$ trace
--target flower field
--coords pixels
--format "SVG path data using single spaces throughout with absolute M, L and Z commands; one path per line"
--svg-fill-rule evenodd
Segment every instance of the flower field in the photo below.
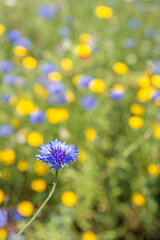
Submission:
M 42 210 L 25 231 L 18 236 L 16 240 L 160 240 L 160 234 L 160 94 L 160 30 L 159 26 L 160 12 L 160 4 L 158 0 L 102 0 L 98 1 L 54 0 L 0 0 L 0 179 L 0 240 L 14 240 L 16 235 L 42 206 L 49 193 L 54 192 Z

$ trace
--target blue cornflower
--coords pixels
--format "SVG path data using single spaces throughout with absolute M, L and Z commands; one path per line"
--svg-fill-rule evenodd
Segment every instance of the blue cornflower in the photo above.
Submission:
M 86 95 L 82 98 L 81 103 L 82 107 L 86 110 L 94 110 L 96 108 L 98 100 L 97 98 L 89 95 Z
M 29 115 L 29 119 L 31 123 L 36 124 L 41 123 L 45 121 L 45 113 L 44 112 L 40 110 L 37 110 L 33 112 Z
M 41 18 L 45 19 L 46 20 L 52 19 L 55 15 L 59 9 L 59 8 L 58 4 L 54 4 L 46 3 L 44 4 L 43 4 L 39 7 L 38 12 Z
M 14 42 L 18 40 L 21 36 L 21 32 L 15 29 L 10 31 L 9 31 L 7 35 L 7 38 L 10 42 Z
M 78 80 L 78 86 L 82 88 L 88 88 L 89 84 L 93 79 L 93 77 L 89 75 L 83 75 L 79 77 Z
M 47 76 L 50 72 L 54 72 L 57 71 L 57 67 L 52 63 L 47 62 L 45 63 L 41 66 L 41 69 L 42 73 L 47 74 Z
M 117 87 L 116 89 L 116 87 L 114 88 L 110 91 L 110 97 L 114 100 L 118 101 L 124 98 L 125 97 L 125 93 L 123 89 L 122 91 L 122 89 Z
M 4 84 L 12 86 L 16 84 L 18 76 L 13 74 L 7 74 L 3 76 L 2 81 Z
M 7 124 L 3 125 L 1 125 L 0 128 L 0 137 L 6 138 L 10 136 L 12 134 L 12 130 L 13 131 L 11 126 Z
M 14 45 L 17 46 L 22 46 L 26 48 L 29 48 L 31 44 L 31 41 L 27 38 L 20 38 L 14 42 Z
M 14 66 L 12 62 L 9 60 L 4 61 L 0 62 L 0 71 L 3 72 L 7 72 L 12 70 Z
M 65 165 L 68 166 L 68 163 L 75 162 L 75 158 L 76 160 L 78 158 L 77 154 L 79 153 L 76 148 L 75 145 L 67 145 L 66 142 L 63 142 L 63 143 L 57 139 L 55 141 L 53 140 L 47 144 L 42 144 L 40 147 L 42 148 L 38 151 L 42 154 L 36 155 L 37 159 L 37 160 L 41 160 L 47 164 L 50 164 L 50 168 L 58 169 L 58 170 L 64 167 Z
M 7 223 L 8 221 L 8 212 L 5 210 L 0 209 L 0 227 L 4 227 Z

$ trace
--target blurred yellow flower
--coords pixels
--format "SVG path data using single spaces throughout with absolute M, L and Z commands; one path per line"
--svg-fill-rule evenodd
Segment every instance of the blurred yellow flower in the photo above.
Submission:
M 61 199 L 62 202 L 65 206 L 70 207 L 74 206 L 77 202 L 77 196 L 71 191 L 67 191 L 62 194 Z
M 99 6 L 95 9 L 95 13 L 97 17 L 104 19 L 108 19 L 112 17 L 113 13 L 112 9 L 106 6 Z
M 114 72 L 117 74 L 123 75 L 124 74 L 128 71 L 128 69 L 127 65 L 121 62 L 118 62 L 114 64 L 113 67 Z
M 27 138 L 29 144 L 34 147 L 38 147 L 44 142 L 44 138 L 43 138 L 42 134 L 41 134 L 38 132 L 33 132 L 29 134 Z
M 4 25 L 0 24 L 0 35 L 2 35 L 4 33 L 5 29 Z
M 0 161 L 5 165 L 10 165 L 14 163 L 15 161 L 16 155 L 15 151 L 11 149 L 6 149 L 8 150 L 1 150 L 0 153 Z
M 78 155 L 79 158 L 76 160 L 81 163 L 85 162 L 87 157 L 85 153 L 86 152 L 80 151 Z
M 146 202 L 145 198 L 142 194 L 135 192 L 137 193 L 133 193 L 131 197 L 131 200 L 133 204 L 140 207 L 144 205 L 145 205 Z
M 33 180 L 31 184 L 31 187 L 34 191 L 38 192 L 42 192 L 46 189 L 47 185 L 46 181 L 42 179 L 35 179 L 37 180 Z
M 0 204 L 2 204 L 4 200 L 4 196 L 5 196 L 4 192 L 0 189 Z
M 37 83 L 36 82 L 33 86 L 33 88 L 35 92 L 39 97 L 47 99 L 45 98 L 48 98 L 49 94 L 49 93 L 41 84 Z
M 12 127 L 15 128 L 19 127 L 21 124 L 21 123 L 20 119 L 19 119 L 15 117 L 13 118 L 12 118 L 10 122 Z
M 66 98 L 68 103 L 70 103 L 74 102 L 75 98 L 75 96 L 73 92 L 69 90 L 68 89 L 65 93 Z
M 153 164 L 149 164 L 147 168 L 149 174 L 153 176 L 158 176 L 159 174 L 159 167 L 157 165 Z
M 94 141 L 97 135 L 95 130 L 93 129 L 87 129 L 85 133 L 86 139 L 90 141 Z
M 154 133 L 154 136 L 159 139 L 160 139 L 160 126 L 159 126 L 155 129 Z
M 32 69 L 36 68 L 37 64 L 37 62 L 35 58 L 28 56 L 23 59 L 23 63 L 24 67 L 26 67 L 28 69 Z
M 90 42 L 92 37 L 91 36 L 90 34 L 86 33 L 82 33 L 81 35 L 80 33 L 79 40 L 81 43 L 86 43 L 86 44 Z
M 94 92 L 99 93 L 100 93 L 104 92 L 105 88 L 105 84 L 103 80 L 99 79 L 94 79 L 90 82 L 89 87 L 89 89 Z
M 47 174 L 48 173 L 48 169 L 45 163 L 38 161 L 34 164 L 34 170 L 35 174 L 39 176 L 43 176 Z
M 69 118 L 69 114 L 67 110 L 63 109 L 54 108 L 50 108 L 46 110 L 47 121 L 48 119 L 49 123 L 54 124 L 65 121 Z
M 75 52 L 78 56 L 79 56 L 83 58 L 88 58 L 91 54 L 92 50 L 90 46 L 86 44 L 81 44 L 77 46 L 76 45 Z
M 147 76 L 142 76 L 138 78 L 138 85 L 142 88 L 146 88 L 150 87 L 150 78 Z
M 153 75 L 152 78 L 152 84 L 158 88 L 160 88 L 160 76 L 158 75 Z
M 27 49 L 25 47 L 21 46 L 16 46 L 13 48 L 13 52 L 16 56 L 23 57 L 26 55 L 27 55 Z
M 142 127 L 144 122 L 144 121 L 141 117 L 135 116 L 133 116 L 129 118 L 129 124 L 131 128 L 137 129 Z
M 33 212 L 34 208 L 33 204 L 31 202 L 27 201 L 22 201 L 22 202 L 18 204 L 17 209 L 17 210 L 22 216 L 27 217 L 31 216 Z
M 141 105 L 137 104 L 132 104 L 130 108 L 131 113 L 135 115 L 140 115 L 140 116 L 144 114 L 145 110 L 144 109 Z
M 36 110 L 37 108 L 31 101 L 22 99 L 23 100 L 21 100 L 17 103 L 16 108 L 17 112 L 21 114 L 22 115 L 27 115 Z
M 4 228 L 0 228 L 0 240 L 4 240 L 7 239 L 7 234 L 8 236 L 7 232 L 8 231 Z
M 52 81 L 58 82 L 61 81 L 62 77 L 62 75 L 58 72 L 51 72 L 48 74 L 48 78 Z
M 6 169 L 2 171 L 2 175 L 1 176 L 4 181 L 8 180 L 9 178 L 10 180 L 11 175 L 11 171 L 8 169 Z
M 73 66 L 73 62 L 68 58 L 64 58 L 63 60 L 62 58 L 61 64 L 61 68 L 65 71 L 70 71 L 71 70 Z
M 17 166 L 18 170 L 23 172 L 27 171 L 28 165 L 26 161 L 24 160 L 20 160 L 17 164 Z
M 137 98 L 140 100 L 138 101 L 145 102 L 146 102 L 150 100 L 153 92 L 153 88 L 141 88 L 143 89 L 139 89 L 137 93 Z
M 76 74 L 78 75 L 74 75 L 72 78 L 72 81 L 73 85 L 77 86 L 79 77 L 83 75 L 79 74 Z

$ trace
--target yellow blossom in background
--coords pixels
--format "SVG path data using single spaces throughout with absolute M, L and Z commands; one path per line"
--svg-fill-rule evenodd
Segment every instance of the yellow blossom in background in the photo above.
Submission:
M 2 204 L 4 200 L 4 196 L 5 196 L 4 192 L 0 189 L 0 204 Z
M 104 19 L 108 19 L 112 17 L 113 13 L 112 9 L 106 6 L 99 6 L 95 9 L 95 13 L 97 17 Z
M 143 107 L 141 105 L 137 104 L 133 104 L 132 106 L 131 104 L 130 110 L 132 114 L 141 116 L 142 115 L 143 115 L 145 111 Z
M 82 151 L 80 151 L 78 155 L 79 158 L 76 160 L 81 163 L 85 162 L 87 157 L 85 153 Z
M 42 179 L 35 179 L 37 180 L 33 180 L 31 184 L 31 187 L 34 191 L 38 192 L 42 192 L 46 189 L 47 185 L 46 181 Z
M 27 138 L 27 140 L 30 145 L 34 147 L 38 147 L 44 142 L 44 138 L 43 137 L 39 132 L 33 132 L 29 134 Z
M 153 164 L 149 164 L 147 168 L 149 174 L 153 176 L 158 176 L 159 174 L 159 167 L 157 165 Z
M 22 99 L 22 100 L 19 101 L 16 106 L 16 111 L 22 115 L 27 115 L 36 110 L 37 108 L 31 101 Z
M 96 234 L 94 232 L 90 231 L 87 232 L 82 235 L 82 240 L 97 240 Z
M 23 59 L 23 63 L 24 67 L 26 67 L 28 69 L 32 69 L 36 68 L 37 64 L 37 62 L 35 58 L 28 56 Z
M 63 109 L 54 108 L 50 108 L 46 110 L 46 114 L 48 122 L 52 124 L 54 124 L 65 121 L 69 118 L 69 114 L 67 110 Z
M 86 139 L 90 141 L 94 141 L 97 135 L 95 130 L 93 129 L 87 129 L 85 133 Z
M 70 207 L 74 206 L 77 202 L 77 196 L 71 191 L 67 191 L 62 194 L 61 199 L 62 202 L 65 206 Z
M 33 212 L 34 208 L 33 204 L 31 202 L 27 201 L 22 201 L 22 202 L 18 204 L 17 209 L 17 210 L 22 216 L 27 217 L 31 216 Z
M 78 82 L 78 79 L 83 75 L 80 74 L 76 74 L 78 75 L 75 75 L 72 77 L 72 81 L 73 85 L 77 86 Z
M 80 33 L 79 40 L 81 43 L 86 43 L 86 44 L 90 42 L 92 38 L 92 36 L 90 34 L 86 33 L 82 33 L 81 35 Z
M 89 89 L 94 92 L 99 93 L 101 93 L 105 91 L 105 84 L 103 80 L 99 79 L 94 79 L 90 82 L 89 87 Z
M 153 88 L 141 88 L 143 89 L 139 89 L 137 93 L 137 97 L 140 102 L 146 102 L 150 100 L 154 90 Z
M 153 75 L 151 81 L 152 79 L 152 84 L 158 88 L 160 88 L 160 76 L 158 75 Z
M 82 44 L 78 45 L 75 49 L 75 53 L 79 56 L 83 58 L 88 58 L 91 54 L 92 50 L 90 46 L 86 44 Z
M 20 126 L 21 124 L 21 123 L 20 119 L 19 119 L 15 117 L 11 119 L 10 123 L 13 128 L 16 128 Z
M 13 52 L 16 56 L 23 57 L 26 55 L 27 55 L 27 49 L 25 47 L 21 46 L 16 46 L 13 48 Z
M 75 96 L 73 92 L 69 90 L 68 89 L 65 93 L 66 98 L 68 103 L 70 103 L 74 102 L 75 98 Z
M 155 129 L 154 133 L 154 136 L 159 139 L 160 139 L 160 126 L 159 126 Z
M 137 193 L 132 194 L 131 199 L 132 203 L 135 205 L 140 207 L 145 205 L 146 201 L 144 196 L 142 194 L 135 192 Z
M 4 25 L 0 24 L 0 35 L 2 35 L 4 33 L 5 29 Z
M 61 64 L 61 68 L 65 71 L 70 71 L 71 70 L 73 66 L 73 62 L 68 58 L 64 58 L 63 60 L 62 58 Z
M 11 149 L 6 149 L 8 150 L 1 150 L 0 153 L 0 161 L 5 165 L 10 165 L 14 163 L 15 161 L 16 155 L 15 151 Z
M 35 174 L 39 176 L 43 176 L 47 174 L 48 173 L 48 169 L 45 163 L 38 161 L 34 164 L 34 170 Z
M 61 81 L 62 77 L 62 75 L 58 72 L 51 72 L 48 74 L 48 78 L 52 81 L 58 82 Z
M 144 121 L 141 117 L 135 116 L 133 116 L 129 118 L 129 124 L 131 128 L 137 129 L 142 127 L 144 122 Z
M 26 161 L 24 160 L 20 160 L 17 164 L 17 166 L 18 170 L 23 172 L 27 171 L 28 165 Z
M 9 178 L 10 180 L 11 175 L 11 171 L 8 169 L 6 169 L 2 171 L 2 175 L 1 176 L 4 181 L 8 180 Z
M 0 240 L 4 240 L 7 239 L 7 234 L 8 236 L 7 232 L 8 231 L 4 228 L 0 228 Z
M 123 75 L 124 74 L 128 71 L 128 69 L 127 65 L 121 62 L 118 62 L 114 64 L 113 67 L 114 72 L 117 74 Z
M 49 94 L 49 93 L 41 84 L 37 83 L 35 83 L 33 87 L 34 91 L 39 97 L 47 99 L 45 98 L 48 98 Z
M 142 76 L 138 78 L 138 83 L 139 87 L 144 88 L 146 88 L 150 87 L 150 78 L 147 76 Z

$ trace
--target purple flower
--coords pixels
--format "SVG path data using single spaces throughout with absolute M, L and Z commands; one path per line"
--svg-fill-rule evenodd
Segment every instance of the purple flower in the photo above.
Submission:
M 18 222 L 26 218 L 20 214 L 16 209 L 12 209 L 11 211 L 12 219 L 16 222 Z
M 19 77 L 13 74 L 5 74 L 7 75 L 3 76 L 2 81 L 3 83 L 8 85 L 12 86 L 16 84 L 16 82 L 17 78 Z
M 10 60 L 8 60 L 0 62 L 0 71 L 5 73 L 6 72 L 11 71 L 12 70 L 14 65 L 13 64 Z
M 45 63 L 41 66 L 41 69 L 42 73 L 46 74 L 47 76 L 50 72 L 54 72 L 57 71 L 57 67 L 52 63 L 47 62 Z
M 5 226 L 7 224 L 8 220 L 8 212 L 5 210 L 0 209 L 0 226 L 1 228 Z
M 89 95 L 86 95 L 82 98 L 81 103 L 82 107 L 86 110 L 94 110 L 96 108 L 98 100 L 97 98 Z
M 83 75 L 79 77 L 78 80 L 78 86 L 84 88 L 88 88 L 89 83 L 93 80 L 93 77 L 88 75 Z
M 27 38 L 21 38 L 17 39 L 15 42 L 14 40 L 14 45 L 17 46 L 22 46 L 26 48 L 29 48 L 31 44 L 31 41 Z
M 38 12 L 40 16 L 40 17 L 46 20 L 52 19 L 55 15 L 59 9 L 59 8 L 58 4 L 53 4 L 45 3 L 47 4 L 43 4 L 38 8 Z
M 12 134 L 12 130 L 13 131 L 11 126 L 7 124 L 3 125 L 1 125 L 0 128 L 0 137 L 6 138 Z
M 47 87 L 50 94 L 54 94 L 59 95 L 64 94 L 66 87 L 63 83 L 59 82 L 49 82 L 48 86 Z
M 47 164 L 50 164 L 50 168 L 58 169 L 58 170 L 63 168 L 65 165 L 68 166 L 68 163 L 75 162 L 75 161 L 78 157 L 77 154 L 79 153 L 76 148 L 75 145 L 67 145 L 66 142 L 62 143 L 63 142 L 59 141 L 56 139 L 55 141 L 53 140 L 47 144 L 42 144 L 40 147 L 42 148 L 38 151 L 42 154 L 36 155 L 38 161 L 39 159 Z
M 125 94 L 123 90 L 120 88 L 113 88 L 110 92 L 110 96 L 113 100 L 117 100 L 118 101 L 124 98 Z
M 21 36 L 21 32 L 17 30 L 11 30 L 9 33 L 8 31 L 7 38 L 10 42 L 14 42 L 18 40 Z
M 29 115 L 29 119 L 31 123 L 36 124 L 41 123 L 45 121 L 45 113 L 42 111 L 38 110 L 33 112 Z
M 10 100 L 11 94 L 10 93 L 6 93 L 2 95 L 1 98 L 2 102 L 5 103 L 9 103 L 9 98 Z

